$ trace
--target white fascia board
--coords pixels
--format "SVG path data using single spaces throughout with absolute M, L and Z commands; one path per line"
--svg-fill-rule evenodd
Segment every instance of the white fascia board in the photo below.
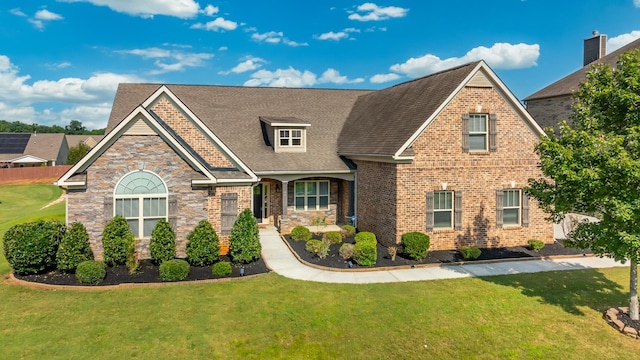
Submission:
M 47 160 L 31 155 L 26 155 L 10 160 L 9 161 L 9 162 L 16 163 L 34 163 L 47 162 Z
M 352 160 L 357 160 L 377 162 L 388 163 L 410 163 L 414 161 L 414 156 L 404 156 L 388 155 L 366 154 L 340 154 Z
M 139 115 L 142 116 L 149 126 L 153 128 L 165 141 L 169 141 L 171 146 L 178 151 L 179 154 L 192 165 L 202 172 L 208 178 L 210 182 L 215 183 L 216 179 L 206 168 L 206 167 L 197 160 L 161 126 L 157 122 L 145 108 L 139 106 L 122 121 L 108 134 L 84 157 L 74 166 L 61 177 L 56 183 L 60 186 L 67 186 L 73 183 L 81 183 L 79 182 L 66 182 L 76 172 L 83 171 L 89 166 L 104 152 L 104 148 L 114 143 L 128 128 L 133 122 L 138 120 Z
M 275 127 L 289 128 L 298 127 L 310 127 L 311 125 L 307 123 L 271 123 L 270 126 Z
M 191 118 L 194 123 L 199 129 L 203 133 L 216 143 L 216 144 L 225 154 L 231 158 L 234 163 L 243 169 L 246 173 L 250 175 L 252 180 L 257 181 L 258 178 L 252 170 L 245 164 L 220 140 L 190 109 L 172 92 L 169 89 L 166 85 L 163 85 L 141 105 L 146 108 L 147 108 L 153 104 L 163 94 L 169 97 L 187 116 Z

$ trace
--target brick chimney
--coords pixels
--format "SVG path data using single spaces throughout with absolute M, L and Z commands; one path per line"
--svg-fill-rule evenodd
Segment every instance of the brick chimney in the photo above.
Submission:
M 584 49 L 583 66 L 586 66 L 601 58 L 606 55 L 606 44 L 607 36 L 599 34 L 597 30 L 592 31 L 592 37 L 584 39 Z

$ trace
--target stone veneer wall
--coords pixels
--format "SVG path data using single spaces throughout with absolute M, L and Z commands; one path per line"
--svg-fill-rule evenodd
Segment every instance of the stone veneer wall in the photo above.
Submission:
M 289 181 L 288 186 L 287 221 L 281 222 L 280 232 L 285 234 L 290 232 L 290 230 L 299 225 L 308 226 L 312 225 L 314 219 L 325 217 L 327 224 L 337 224 L 337 218 L 340 194 L 339 189 L 339 179 L 317 178 L 305 178 L 298 181 L 313 180 L 330 180 L 329 190 L 330 191 L 329 210 L 307 211 L 299 211 L 295 210 L 295 190 L 294 185 L 295 181 Z M 277 219 L 281 218 L 282 213 L 275 213 Z M 281 202 L 281 196 L 277 201 Z
M 106 196 L 113 195 L 116 184 L 124 175 L 139 169 L 139 164 L 144 162 L 144 169 L 155 173 L 167 183 L 169 194 L 175 194 L 177 201 L 177 211 L 176 248 L 178 257 L 185 257 L 186 235 L 203 219 L 207 219 L 207 190 L 192 190 L 191 179 L 197 175 L 159 136 L 122 136 L 87 169 L 87 189 L 83 191 L 69 191 L 67 198 L 67 217 L 69 223 L 77 221 L 84 224 L 89 234 L 92 251 L 97 259 L 102 259 L 103 253 L 101 238 L 102 230 L 110 218 L 105 217 L 104 202 Z M 136 248 L 142 258 L 149 258 L 148 239 L 137 242 Z
M 568 120 L 572 112 L 572 106 L 573 100 L 570 94 L 551 98 L 540 99 L 527 101 L 526 106 L 528 111 L 534 118 L 542 128 L 555 127 L 560 122 L 564 120 Z

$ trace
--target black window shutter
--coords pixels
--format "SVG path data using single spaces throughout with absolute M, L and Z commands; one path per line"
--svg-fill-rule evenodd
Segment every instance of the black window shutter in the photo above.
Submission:
M 522 224 L 525 228 L 529 226 L 529 199 L 527 194 L 523 192 L 522 199 Z
M 433 231 L 434 227 L 434 193 L 432 192 L 427 192 L 426 197 L 426 231 L 428 232 Z
M 169 194 L 168 197 L 168 212 L 167 210 L 168 217 L 168 221 L 175 233 L 177 230 L 177 195 L 175 194 Z
M 229 234 L 232 229 L 238 214 L 238 197 L 237 193 L 222 193 L 221 196 L 221 234 Z
M 497 190 L 496 193 L 496 225 L 499 229 L 503 227 L 503 190 Z
M 489 123 L 489 141 L 490 151 L 492 152 L 496 152 L 498 147 L 497 146 L 497 115 L 495 114 L 490 114 Z
M 114 210 L 113 199 L 113 195 L 108 195 L 104 197 L 104 218 L 105 226 L 113 217 Z
M 454 215 L 454 229 L 457 230 L 462 230 L 462 192 L 456 190 L 455 194 Z
M 467 113 L 462 115 L 462 150 L 464 153 L 468 153 L 469 151 L 469 114 Z

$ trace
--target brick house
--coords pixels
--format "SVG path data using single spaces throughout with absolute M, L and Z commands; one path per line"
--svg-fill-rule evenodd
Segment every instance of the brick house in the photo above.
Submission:
M 615 67 L 619 56 L 628 51 L 635 49 L 640 49 L 640 38 L 606 55 L 606 35 L 601 35 L 594 31 L 593 36 L 584 40 L 584 46 L 583 67 L 574 72 L 528 96 L 524 100 L 527 109 L 537 122 L 544 128 L 553 127 L 563 120 L 568 120 L 572 112 L 572 106 L 573 100 L 572 95 L 573 91 L 578 89 L 580 83 L 586 80 L 586 74 L 590 69 L 593 64 L 606 64 Z
M 79 221 L 86 225 L 96 257 L 102 257 L 101 232 L 107 221 L 116 214 L 125 216 L 138 240 L 137 249 L 144 257 L 148 256 L 148 238 L 157 219 L 167 218 L 176 231 L 178 256 L 185 256 L 186 236 L 201 219 L 207 219 L 218 232 L 225 252 L 230 229 L 238 213 L 249 207 L 259 222 L 277 226 L 284 234 L 298 224 L 309 225 L 315 218 L 325 218 L 328 223 L 343 224 L 353 218 L 360 231 L 373 231 L 384 244 L 398 242 L 402 233 L 419 230 L 432 236 L 431 249 L 453 249 L 467 244 L 481 247 L 522 245 L 532 238 L 553 242 L 553 228 L 539 208 L 521 190 L 528 178 L 541 176 L 533 149 L 543 131 L 491 69 L 482 60 L 378 91 L 141 84 L 120 84 L 104 138 L 56 183 L 67 189 L 67 222 Z

